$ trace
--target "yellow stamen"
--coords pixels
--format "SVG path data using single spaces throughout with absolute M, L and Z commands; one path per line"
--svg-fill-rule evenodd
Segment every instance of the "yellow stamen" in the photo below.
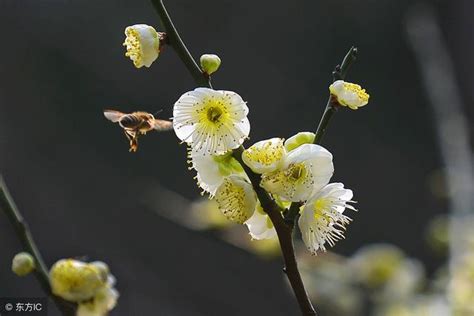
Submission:
M 268 142 L 264 144 L 262 148 L 255 147 L 251 147 L 244 152 L 244 154 L 248 160 L 254 161 L 267 166 L 272 164 L 282 159 L 284 153 L 283 140 L 276 143 Z
M 290 166 L 284 173 L 284 174 L 288 179 L 289 181 L 293 183 L 297 183 L 299 180 L 304 179 L 307 173 L 306 166 L 302 163 L 291 164 Z
M 138 67 L 142 62 L 142 51 L 140 43 L 140 35 L 138 31 L 132 28 L 127 28 L 126 31 L 126 38 L 124 43 L 123 44 L 127 49 L 127 53 L 126 51 L 125 56 L 130 58 L 133 61 L 134 65 Z
M 365 92 L 367 91 L 360 86 L 360 85 L 352 83 L 346 82 L 344 82 L 344 89 L 357 94 L 358 98 L 363 102 L 368 102 L 369 98 L 369 94 Z
M 319 221 L 323 218 L 326 222 L 326 226 L 327 224 L 328 226 L 331 221 L 331 217 L 327 214 L 329 214 L 328 212 L 331 208 L 331 201 L 327 199 L 319 199 L 315 202 L 314 207 L 314 214 L 315 220 Z
M 243 187 L 236 184 L 231 181 L 226 180 L 222 186 L 219 190 L 216 195 L 216 201 L 218 204 L 219 208 L 222 212 L 229 220 L 242 224 L 250 217 L 249 210 L 246 210 L 246 206 L 245 202 L 246 198 L 245 191 Z
M 207 111 L 207 119 L 212 122 L 215 123 L 218 121 L 222 114 L 222 110 L 220 108 L 211 106 Z

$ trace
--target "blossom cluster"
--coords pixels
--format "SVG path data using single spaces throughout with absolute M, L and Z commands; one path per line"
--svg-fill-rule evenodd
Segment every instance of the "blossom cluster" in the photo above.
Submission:
M 229 91 L 218 91 L 207 88 L 198 88 L 182 95 L 174 105 L 173 114 L 173 125 L 178 138 L 189 145 L 189 163 L 197 172 L 196 179 L 200 188 L 216 200 L 221 212 L 230 220 L 248 227 L 251 236 L 255 239 L 267 239 L 276 237 L 276 231 L 270 219 L 261 206 L 256 193 L 234 150 L 240 147 L 249 134 L 250 126 L 247 116 L 249 110 L 247 105 L 237 93 Z M 240 158 L 252 172 L 260 175 L 260 186 L 268 192 L 283 208 L 291 203 L 301 203 L 298 223 L 306 246 L 314 255 L 319 249 L 326 250 L 325 244 L 333 245 L 336 241 L 342 238 L 345 227 L 351 219 L 343 213 L 346 208 L 354 210 L 352 204 L 352 191 L 345 188 L 342 183 L 329 183 L 334 171 L 333 155 L 322 146 L 313 143 L 315 135 L 309 132 L 301 132 L 286 140 L 278 137 L 260 141 L 243 151 Z
M 285 141 L 283 138 L 273 138 L 257 142 L 248 149 L 240 148 L 249 135 L 250 125 L 248 118 L 249 108 L 240 95 L 236 92 L 199 87 L 182 95 L 174 104 L 173 113 L 173 128 L 178 138 L 189 146 L 188 156 L 191 167 L 197 171 L 196 179 L 199 187 L 212 198 L 216 200 L 220 210 L 229 220 L 247 226 L 253 239 L 266 239 L 276 237 L 276 232 L 272 222 L 260 203 L 245 168 L 260 176 L 259 186 L 265 190 L 284 210 L 292 203 L 298 203 L 299 211 L 298 225 L 301 231 L 303 240 L 309 250 L 314 254 L 319 250 L 326 251 L 326 243 L 332 246 L 338 240 L 342 238 L 344 230 L 350 219 L 344 212 L 346 208 L 355 210 L 351 204 L 353 195 L 351 190 L 344 188 L 343 183 L 330 183 L 334 171 L 333 156 L 326 148 L 314 143 L 315 134 L 307 132 L 299 133 Z M 127 37 L 124 44 L 127 48 L 127 54 L 138 68 L 144 65 L 148 67 L 158 58 L 160 34 L 152 28 L 145 25 L 136 25 L 126 28 Z M 355 110 L 367 104 L 370 96 L 359 85 L 338 80 L 329 87 L 332 103 Z M 203 74 L 208 76 L 219 68 L 221 61 L 217 55 L 205 54 L 200 59 Z

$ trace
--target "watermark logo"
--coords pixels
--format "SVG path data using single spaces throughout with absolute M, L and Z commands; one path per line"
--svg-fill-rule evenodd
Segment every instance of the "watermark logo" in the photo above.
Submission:
M 47 316 L 47 298 L 0 298 L 0 316 L 5 316 L 9 315 L 14 316 L 29 316 L 27 315 L 36 316 Z

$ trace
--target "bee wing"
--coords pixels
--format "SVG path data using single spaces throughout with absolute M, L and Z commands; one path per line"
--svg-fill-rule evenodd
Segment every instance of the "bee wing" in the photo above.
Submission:
M 155 119 L 153 122 L 153 128 L 158 131 L 164 131 L 172 129 L 173 126 L 171 121 L 163 120 L 159 119 Z
M 119 121 L 122 116 L 125 115 L 125 114 L 119 111 L 106 109 L 103 113 L 104 113 L 105 118 L 106 118 L 111 121 L 115 123 Z

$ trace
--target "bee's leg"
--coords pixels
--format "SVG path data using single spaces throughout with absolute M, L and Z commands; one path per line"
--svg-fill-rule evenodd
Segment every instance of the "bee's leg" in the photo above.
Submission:
M 138 135 L 139 135 L 137 132 L 130 142 L 130 150 L 128 151 L 132 152 L 136 152 L 138 148 Z
M 130 130 L 126 130 L 124 131 L 126 136 L 129 141 L 130 145 L 130 147 L 129 151 L 132 152 L 136 152 L 138 147 L 138 134 L 136 131 Z

